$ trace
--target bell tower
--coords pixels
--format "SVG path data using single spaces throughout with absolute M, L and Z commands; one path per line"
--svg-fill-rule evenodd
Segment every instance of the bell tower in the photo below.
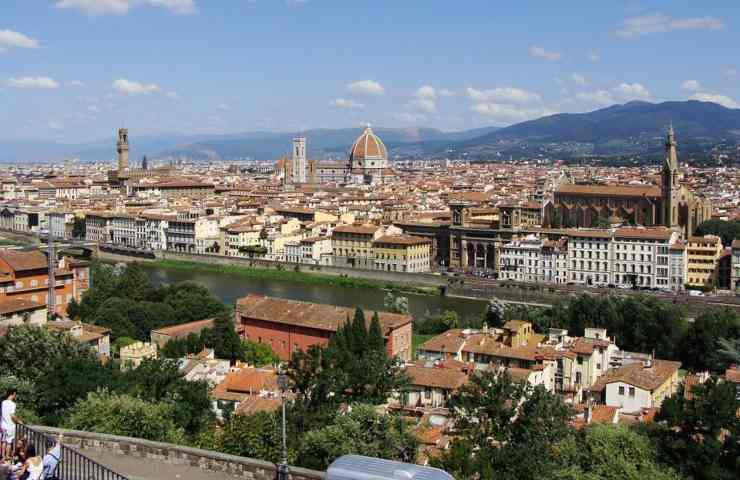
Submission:
M 118 130 L 118 140 L 117 144 L 118 162 L 118 168 L 119 174 L 125 170 L 129 168 L 129 150 L 128 131 L 125 127 Z
M 678 203 L 677 198 L 679 191 L 679 174 L 677 154 L 677 145 L 673 128 L 671 124 L 667 134 L 665 146 L 665 157 L 661 175 L 662 183 L 661 187 L 663 200 L 663 224 L 667 227 L 674 227 L 679 224 L 678 211 Z

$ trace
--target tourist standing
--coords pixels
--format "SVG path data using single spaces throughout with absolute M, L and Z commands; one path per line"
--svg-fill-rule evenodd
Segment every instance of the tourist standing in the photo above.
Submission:
M 0 406 L 1 411 L 0 428 L 2 428 L 2 453 L 4 459 L 10 459 L 13 453 L 13 447 L 15 442 L 16 430 L 16 424 L 23 422 L 16 415 L 16 405 L 17 391 L 11 388 L 7 393 L 4 400 Z

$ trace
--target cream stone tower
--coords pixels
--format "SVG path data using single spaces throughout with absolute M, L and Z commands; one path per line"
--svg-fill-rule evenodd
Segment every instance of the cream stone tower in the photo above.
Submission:
M 129 168 L 129 153 L 128 130 L 124 128 L 118 129 L 118 140 L 117 144 L 118 162 L 118 170 L 120 174 Z

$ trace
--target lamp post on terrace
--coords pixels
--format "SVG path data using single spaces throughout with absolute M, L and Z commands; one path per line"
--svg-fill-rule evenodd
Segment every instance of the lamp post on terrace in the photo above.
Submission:
M 282 419 L 282 456 L 280 464 L 278 466 L 278 480 L 289 480 L 290 473 L 289 472 L 287 447 L 286 420 L 285 394 L 289 388 L 288 376 L 284 372 L 280 372 L 277 380 L 281 395 Z

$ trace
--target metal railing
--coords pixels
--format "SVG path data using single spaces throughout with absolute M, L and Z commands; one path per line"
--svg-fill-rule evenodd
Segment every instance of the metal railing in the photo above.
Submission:
M 59 461 L 54 471 L 50 472 L 51 476 L 44 477 L 49 480 L 129 480 L 128 478 L 111 470 L 89 458 L 70 446 L 61 444 Z M 34 445 L 38 456 L 45 457 L 56 444 L 57 440 L 52 436 L 25 425 L 17 424 L 17 439 L 23 439 L 29 445 Z

